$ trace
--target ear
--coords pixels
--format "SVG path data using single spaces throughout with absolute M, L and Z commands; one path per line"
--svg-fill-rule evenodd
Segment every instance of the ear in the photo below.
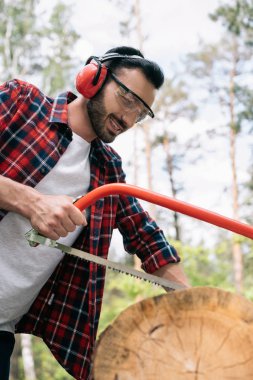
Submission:
M 82 69 L 78 74 L 76 78 L 76 87 L 77 91 L 85 97 L 89 99 L 95 96 L 100 89 L 104 83 L 106 79 L 108 71 L 106 66 L 99 62 L 99 63 L 93 60 Z

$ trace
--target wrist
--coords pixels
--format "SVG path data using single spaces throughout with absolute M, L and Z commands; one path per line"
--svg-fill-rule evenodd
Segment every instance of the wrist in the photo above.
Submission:
M 39 197 L 39 193 L 34 189 L 26 185 L 21 184 L 8 178 L 0 176 L 0 208 L 9 211 L 18 213 L 25 217 L 29 218 L 32 213 L 33 205 L 38 201 Z
M 30 220 L 36 208 L 36 204 L 39 202 L 40 194 L 39 192 L 29 186 L 21 185 L 22 187 L 21 192 L 22 190 L 22 195 L 20 196 L 16 196 L 15 199 L 14 203 L 15 211 Z

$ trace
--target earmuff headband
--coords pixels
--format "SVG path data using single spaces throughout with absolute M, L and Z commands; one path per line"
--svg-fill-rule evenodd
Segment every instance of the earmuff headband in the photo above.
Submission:
M 85 97 L 89 99 L 96 95 L 97 93 L 102 87 L 107 77 L 108 72 L 108 68 L 102 63 L 114 59 L 144 59 L 143 57 L 136 55 L 127 55 L 115 53 L 108 53 L 100 57 L 94 56 L 89 57 L 84 67 L 78 74 L 76 78 L 76 85 L 77 91 Z
M 143 57 L 136 55 L 126 55 L 115 53 L 109 53 L 99 57 L 97 56 L 93 56 L 89 57 L 87 61 L 86 60 L 86 65 L 90 63 L 93 59 L 97 62 L 101 62 L 102 63 L 109 60 L 118 59 L 144 59 Z
M 109 53 L 104 55 L 100 57 L 99 58 L 100 62 L 103 62 L 114 59 L 144 59 L 143 57 L 136 55 L 125 55 L 114 53 Z

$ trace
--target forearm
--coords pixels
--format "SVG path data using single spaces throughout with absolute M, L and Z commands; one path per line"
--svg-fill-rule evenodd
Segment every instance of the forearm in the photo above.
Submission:
M 182 265 L 179 263 L 175 263 L 171 264 L 168 264 L 160 268 L 152 274 L 164 278 L 177 283 L 181 284 L 187 288 L 191 286 L 188 279 L 184 272 Z
M 72 198 L 66 195 L 49 195 L 43 194 L 34 189 L 0 176 L 0 208 L 9 211 L 16 212 L 29 219 L 32 227 L 45 236 L 55 240 L 59 239 L 59 237 L 65 237 L 69 232 L 73 232 L 77 226 L 88 225 L 84 214 L 73 205 Z
M 9 211 L 15 212 L 29 219 L 30 219 L 33 209 L 35 205 L 39 198 L 39 193 L 34 189 L 28 186 L 24 185 L 5 177 L 0 175 L 0 208 Z

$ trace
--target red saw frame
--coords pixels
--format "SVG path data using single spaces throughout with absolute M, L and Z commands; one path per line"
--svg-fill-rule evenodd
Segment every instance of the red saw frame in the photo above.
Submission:
M 122 183 L 117 183 L 113 184 L 108 184 L 98 187 L 76 201 L 74 205 L 82 211 L 100 199 L 110 195 L 126 195 L 135 197 L 146 201 L 192 217 L 220 227 L 249 238 L 253 240 L 253 226 L 235 220 L 210 211 L 170 197 L 136 186 Z

